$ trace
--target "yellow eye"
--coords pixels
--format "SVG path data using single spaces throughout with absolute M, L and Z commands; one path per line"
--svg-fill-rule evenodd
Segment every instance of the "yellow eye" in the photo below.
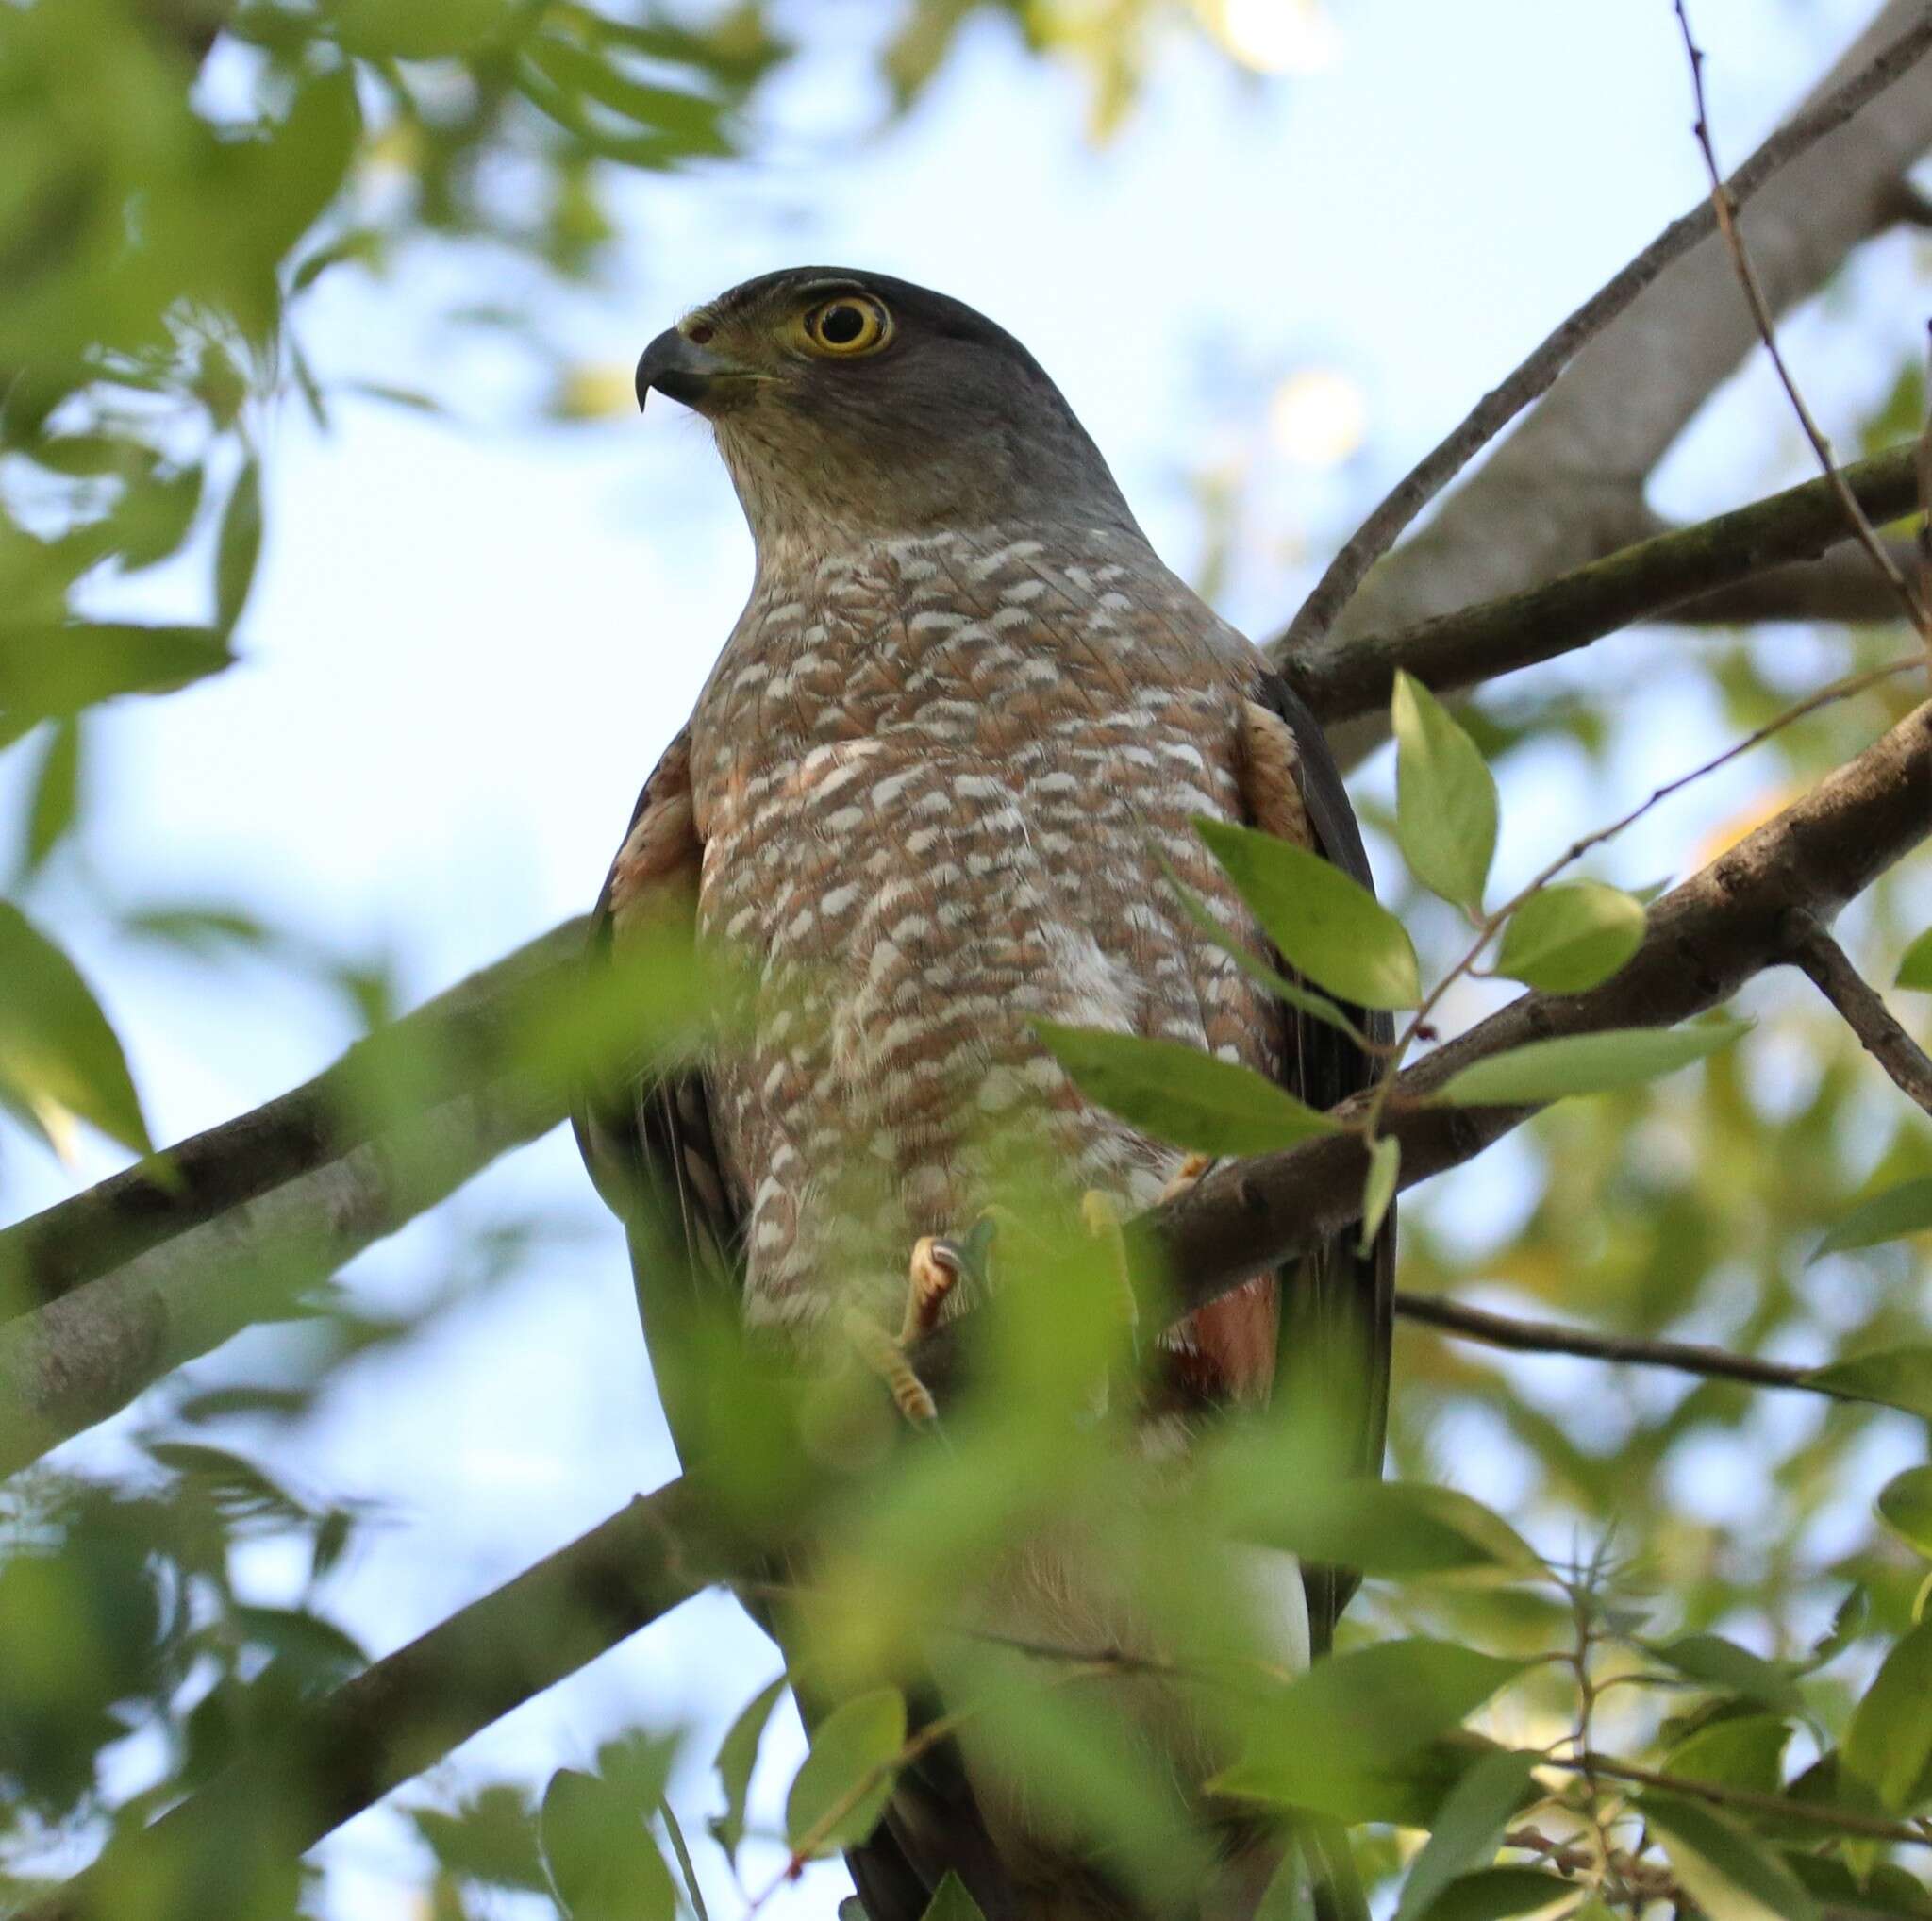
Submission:
M 806 313 L 802 325 L 807 341 L 817 353 L 837 357 L 854 357 L 876 351 L 888 342 L 893 329 L 891 315 L 882 304 L 869 296 L 841 295 L 823 303 Z

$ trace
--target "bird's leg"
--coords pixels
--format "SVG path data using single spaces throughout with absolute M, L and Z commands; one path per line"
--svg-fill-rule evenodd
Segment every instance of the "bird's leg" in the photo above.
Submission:
M 991 1212 L 981 1215 L 963 1239 L 924 1235 L 914 1244 L 909 1260 L 906 1308 L 896 1338 L 856 1311 L 848 1319 L 848 1328 L 863 1361 L 887 1385 L 904 1418 L 917 1426 L 936 1421 L 937 1405 L 908 1359 L 908 1350 L 938 1328 L 946 1303 L 962 1279 L 984 1283 L 991 1279 L 991 1255 L 998 1223 Z

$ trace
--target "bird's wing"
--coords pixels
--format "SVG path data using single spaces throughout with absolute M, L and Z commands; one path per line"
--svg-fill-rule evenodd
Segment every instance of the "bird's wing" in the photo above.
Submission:
M 644 1332 L 673 1431 L 686 1445 L 692 1431 L 678 1403 L 675 1317 L 719 1288 L 735 1291 L 741 1280 L 743 1215 L 716 1153 L 706 1077 L 698 1063 L 644 1060 L 623 1062 L 596 1086 L 578 1089 L 571 1115 L 580 1153 L 600 1193 L 626 1228 Z M 631 984 L 609 977 L 635 968 L 635 989 L 641 999 L 654 994 L 653 969 L 686 966 L 694 942 L 703 847 L 693 817 L 688 736 L 678 733 L 645 783 L 593 912 L 586 960 L 592 998 L 630 992 Z
M 579 1089 L 571 1115 L 579 1149 L 599 1192 L 625 1226 L 644 1332 L 672 1433 L 685 1449 L 703 1429 L 699 1381 L 682 1385 L 680 1320 L 694 1306 L 742 1294 L 745 1213 L 716 1152 L 707 1078 L 699 1065 L 626 1064 L 598 1089 Z M 904 1771 L 884 1818 L 868 1841 L 845 1852 L 869 1921 L 918 1921 L 948 1868 L 959 1874 L 989 1921 L 1016 1921 L 1018 1907 L 952 1746 L 942 1742 Z M 660 954 L 673 966 L 693 940 L 704 848 L 692 812 L 688 738 L 681 731 L 646 782 L 592 916 L 586 965 L 600 977 L 641 956 L 638 991 L 650 993 L 649 965 Z M 805 1692 L 798 1702 L 809 1728 L 824 1708 Z M 916 1721 L 938 1715 L 937 1702 L 912 1702 Z M 747 1599 L 747 1610 L 770 1631 L 761 1608 Z
M 1277 1388 L 1291 1405 L 1319 1408 L 1312 1429 L 1332 1452 L 1329 1466 L 1343 1474 L 1380 1474 L 1387 1419 L 1393 1307 L 1394 1212 L 1392 1206 L 1367 1255 L 1357 1252 L 1358 1232 L 1352 1227 L 1281 1272 Z M 1365 887 L 1374 886 L 1362 840 L 1336 763 L 1308 708 L 1277 675 L 1262 673 L 1243 716 L 1242 792 L 1250 818 L 1260 827 L 1307 844 Z M 1344 1033 L 1292 1008 L 1284 1008 L 1284 1083 L 1317 1110 L 1326 1110 L 1373 1082 L 1376 1061 Z M 1312 1645 L 1321 1652 L 1359 1579 L 1346 1569 L 1306 1569 Z M 1343 1010 L 1373 1043 L 1389 1042 L 1393 1027 L 1388 1013 Z

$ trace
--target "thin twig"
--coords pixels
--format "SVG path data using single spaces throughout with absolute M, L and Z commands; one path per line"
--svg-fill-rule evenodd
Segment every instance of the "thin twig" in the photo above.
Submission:
M 1835 1398 L 1857 1399 L 1818 1384 L 1808 1378 L 1812 1370 L 1707 1345 L 1606 1334 L 1557 1323 L 1507 1316 L 1455 1301 L 1401 1291 L 1395 1295 L 1395 1312 L 1404 1319 L 1441 1329 L 1451 1335 L 1515 1352 L 1567 1355 L 1619 1363 L 1657 1366 L 1703 1378 L 1731 1379 L 1756 1386 L 1813 1392 Z
M 1586 1757 L 1548 1757 L 1545 1764 L 1581 1775 L 1592 1773 L 1724 1807 L 1896 1844 L 1932 1848 L 1932 1835 L 1915 1827 L 1850 1810 L 1720 1784 L 1712 1781 L 1669 1775 L 1593 1754 Z
M 1811 915 L 1795 916 L 1790 956 L 1853 1030 L 1867 1052 L 1873 1056 L 1903 1093 L 1927 1113 L 1932 1115 L 1932 1061 L 1886 1007 L 1880 995 L 1866 982 L 1824 926 Z
M 1916 443 L 1916 474 L 1920 520 L 1915 538 L 1919 567 L 1919 585 L 1922 603 L 1932 607 L 1932 522 L 1925 517 L 1932 512 L 1932 326 L 1928 326 L 1927 366 L 1925 379 L 1927 401 L 1926 416 Z
M 1673 1 L 1689 61 L 1695 109 L 1694 133 L 1708 174 L 1714 215 L 1759 336 L 1803 430 L 1857 539 L 1893 592 L 1926 644 L 1932 650 L 1932 617 L 1925 601 L 1896 564 L 1839 468 L 1829 443 L 1810 411 L 1778 345 L 1774 316 L 1740 233 L 1737 197 L 1723 176 L 1709 123 L 1704 78 L 1705 54 L 1695 42 L 1685 0 Z
M 1708 200 L 1683 215 L 1571 315 L 1391 490 L 1338 553 L 1282 636 L 1279 652 L 1289 659 L 1307 654 L 1328 633 L 1367 574 L 1442 488 L 1524 408 L 1546 393 L 1583 346 L 1621 315 L 1663 271 L 1717 229 L 1716 209 Z M 1733 206 L 1740 205 L 1786 165 L 1809 150 L 1907 73 L 1932 46 L 1932 12 L 1922 17 L 1838 89 L 1768 138 L 1726 183 Z

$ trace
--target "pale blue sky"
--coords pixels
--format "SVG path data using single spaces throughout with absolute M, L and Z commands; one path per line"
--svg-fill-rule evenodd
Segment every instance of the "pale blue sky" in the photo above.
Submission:
M 1703 190 L 1669 0 L 1332 0 L 1342 56 L 1325 74 L 1255 83 L 1177 39 L 1124 132 L 1098 153 L 1084 143 L 1081 81 L 1022 58 L 1008 28 L 980 25 L 908 125 L 875 140 L 862 53 L 874 9 L 843 0 L 809 8 L 813 34 L 847 42 L 790 72 L 758 105 L 767 136 L 754 163 L 625 184 L 623 257 L 611 293 L 550 303 L 578 357 L 622 369 L 681 308 L 753 273 L 807 259 L 879 267 L 965 296 L 1020 333 L 1065 387 L 1164 554 L 1190 572 L 1202 541 L 1187 475 L 1208 460 L 1255 458 L 1255 513 L 1224 610 L 1257 630 L 1279 619 L 1349 519 L 1566 311 Z M 266 559 L 234 672 L 164 702 L 124 704 L 98 726 L 103 787 L 85 858 L 121 899 L 237 899 L 345 953 L 395 955 L 413 1000 L 590 903 L 641 780 L 685 711 L 745 592 L 750 549 L 703 427 L 670 407 L 573 427 L 526 424 L 542 376 L 512 350 L 453 339 L 433 318 L 447 299 L 493 297 L 501 262 L 425 250 L 377 285 L 346 272 L 323 282 L 302 332 L 324 372 L 423 387 L 448 402 L 453 422 L 352 399 L 325 437 L 293 406 L 275 425 Z M 558 1226 L 563 1244 L 399 1354 L 358 1366 L 276 1458 L 301 1484 L 375 1500 L 390 1515 L 331 1591 L 337 1613 L 380 1652 L 674 1471 L 647 1378 L 620 1240 L 557 1135 L 478 1180 L 453 1204 L 471 1221 L 533 1209 Z M 252 963 L 208 974 L 104 936 L 71 874 L 42 899 L 122 1026 L 158 1134 L 173 1139 L 260 1101 L 325 1062 L 352 1035 L 344 1011 Z M 473 1744 L 448 1776 L 501 1765 L 539 1779 L 636 1714 L 717 1727 L 777 1664 L 726 1603 L 684 1612 Z M 1865 0 L 1701 0 L 1714 115 L 1727 157 L 1740 158 L 1865 18 Z M 1874 297 L 1792 328 L 1792 348 L 1828 426 L 1846 424 L 1890 377 L 1921 325 L 1908 241 L 1890 241 L 1858 269 Z M 1715 509 L 1801 470 L 1777 397 L 1757 378 L 1726 395 L 1663 480 L 1666 505 Z M 1308 475 L 1259 445 L 1268 393 L 1306 367 L 1340 371 L 1366 396 L 1368 442 L 1341 470 Z M 1625 640 L 1591 660 L 1654 720 L 1625 758 L 1630 793 L 1693 760 L 1709 718 L 1657 669 L 1677 642 Z M 1522 868 L 1599 807 L 1566 757 L 1549 753 L 1512 768 L 1505 860 Z M 401 1921 L 399 1828 L 377 1814 L 327 1844 L 337 1913 Z M 438 1280 L 448 1230 L 431 1220 L 353 1270 L 373 1300 L 415 1299 Z M 1686 804 L 1627 856 L 1644 880 L 1755 787 L 1749 771 Z M 113 1164 L 92 1146 L 72 1175 L 8 1145 L 0 1199 L 17 1214 Z M 262 1365 L 273 1345 L 258 1335 L 203 1364 L 205 1380 Z M 773 1915 L 827 1912 L 823 1879 L 772 1904 Z M 1508 1205 L 1508 1156 L 1474 1181 Z M 69 1449 L 75 1462 L 111 1457 L 111 1436 Z M 797 1746 L 790 1727 L 769 1746 L 774 1774 Z M 708 1790 L 691 1773 L 682 1805 L 701 1815 Z

